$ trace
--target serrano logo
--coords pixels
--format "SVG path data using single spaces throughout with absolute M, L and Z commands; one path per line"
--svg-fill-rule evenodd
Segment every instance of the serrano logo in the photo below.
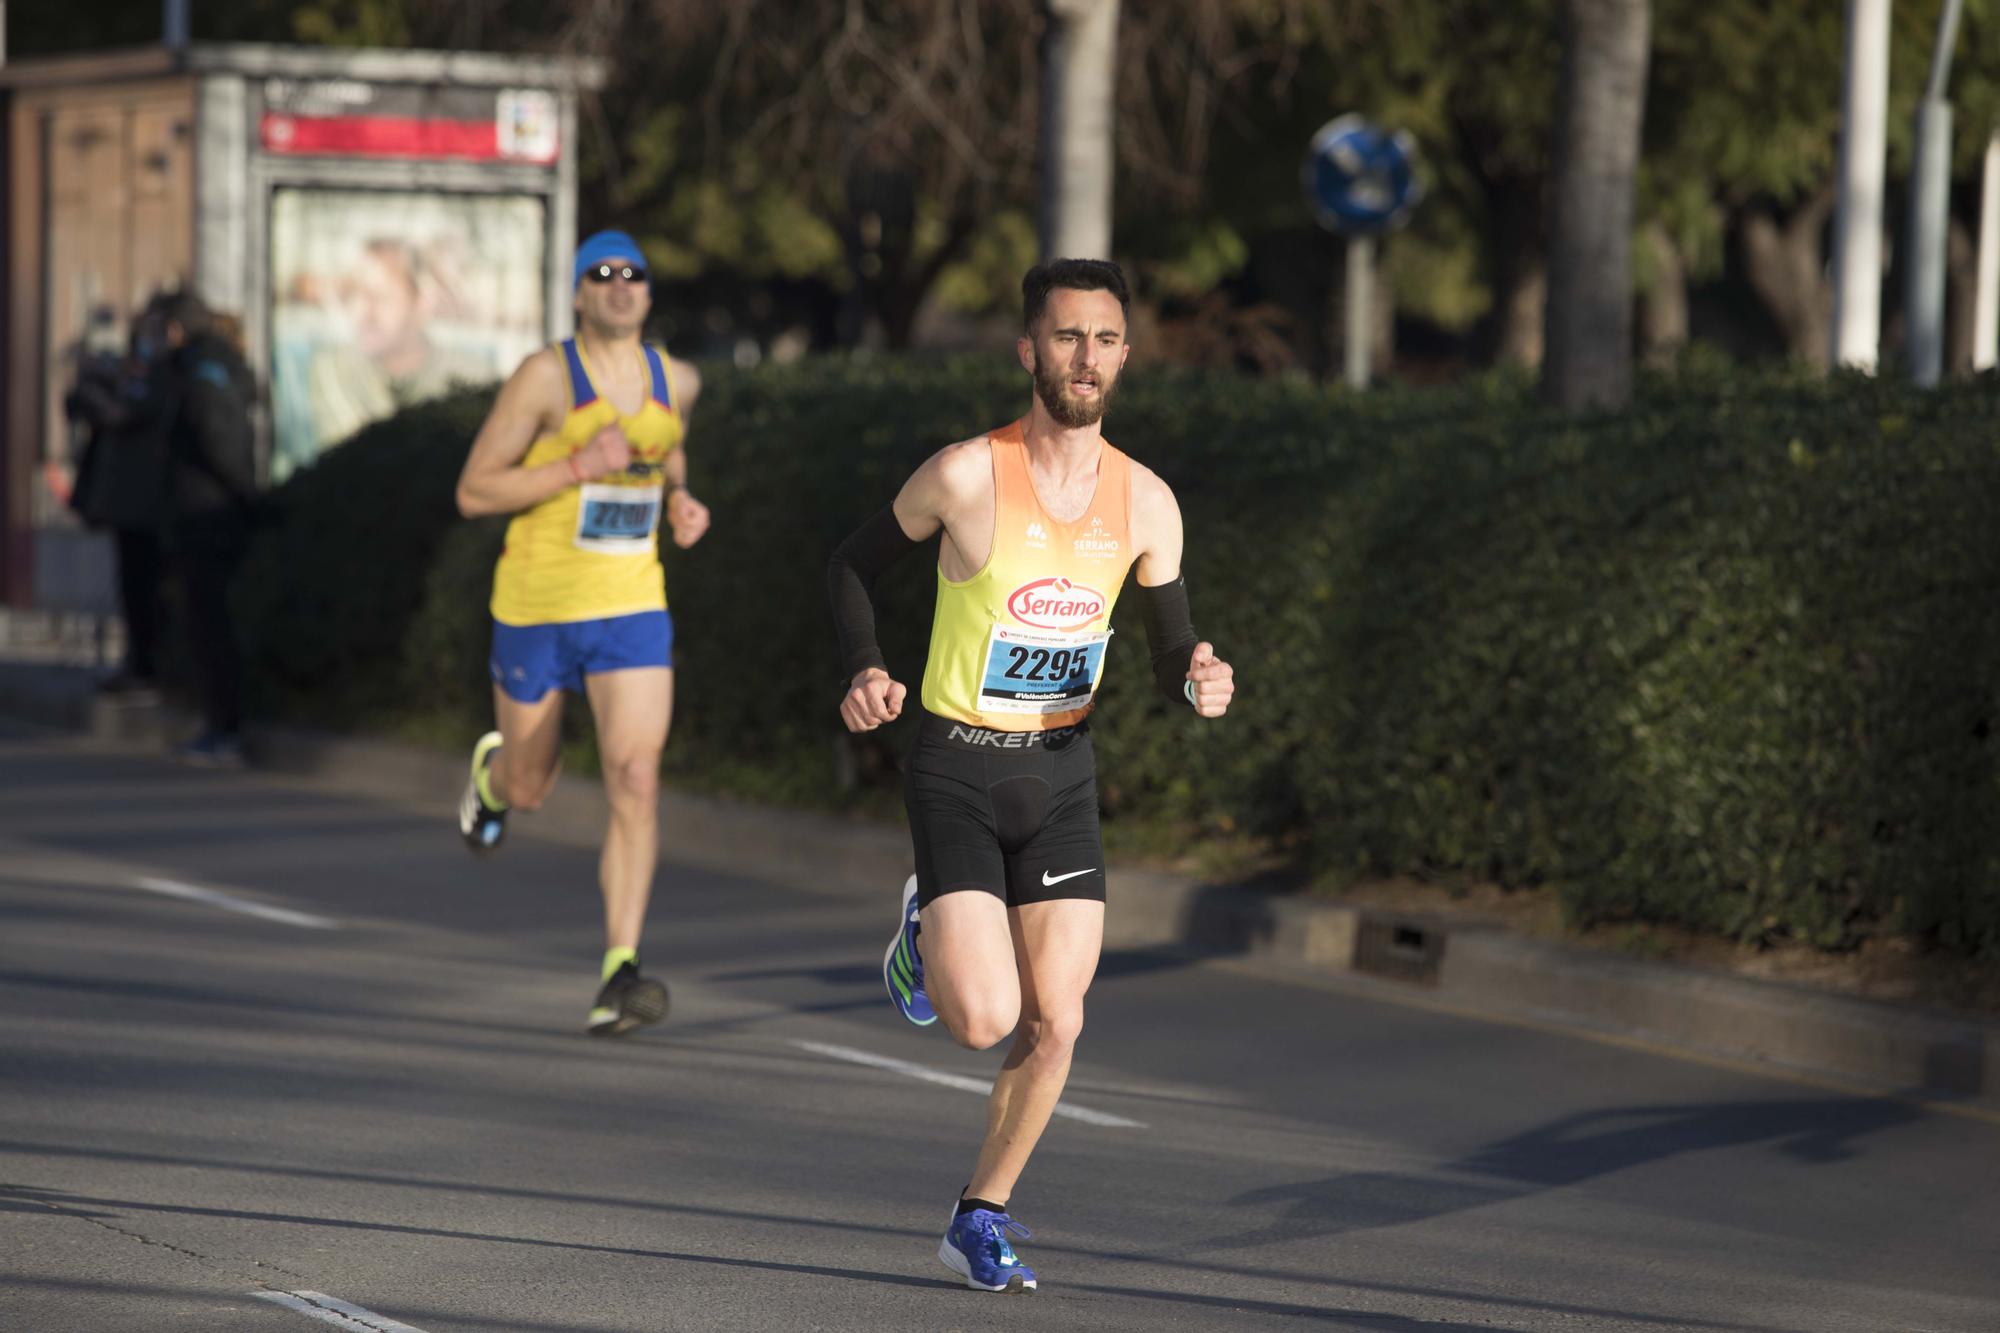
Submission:
M 1007 606 L 1011 615 L 1023 624 L 1047 629 L 1074 629 L 1088 624 L 1103 615 L 1107 605 L 1105 596 L 1095 589 L 1072 583 L 1069 579 L 1052 577 L 1036 580 L 1017 589 L 1008 599 Z

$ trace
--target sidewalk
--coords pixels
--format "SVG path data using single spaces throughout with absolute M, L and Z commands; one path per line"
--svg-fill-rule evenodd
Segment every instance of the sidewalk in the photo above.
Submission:
M 1177 875 L 1114 866 L 1110 869 L 1106 945 L 1109 949 L 1178 949 L 1326 979 L 1348 979 L 1378 993 L 1494 1019 L 1616 1036 L 1704 1057 L 1730 1059 L 2000 1116 L 2000 1021 L 1843 997 L 1799 986 L 1616 957 L 1431 918 L 1267 893 Z M 907 838 L 901 828 L 667 791 L 662 798 L 662 845 L 667 858 L 724 873 L 754 874 L 813 892 L 887 899 L 911 870 Z M 464 779 L 464 757 L 386 741 L 264 727 L 251 734 L 251 751 L 262 770 L 324 790 L 406 803 L 451 819 Z M 87 671 L 60 664 L 0 660 L 0 715 L 84 735 L 103 745 L 157 749 L 192 728 L 158 708 L 120 707 L 95 699 Z M 566 775 L 532 825 L 535 835 L 595 847 L 606 819 L 602 791 L 594 781 Z

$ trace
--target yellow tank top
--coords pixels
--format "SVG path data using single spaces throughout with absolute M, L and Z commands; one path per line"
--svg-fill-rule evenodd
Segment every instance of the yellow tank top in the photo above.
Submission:
M 608 424 L 620 424 L 632 450 L 628 470 L 565 490 L 512 518 L 495 572 L 491 611 L 495 620 L 511 625 L 577 622 L 663 609 L 667 603 L 656 537 L 664 500 L 664 463 L 683 438 L 683 422 L 672 400 L 666 358 L 654 346 L 642 345 L 648 378 L 648 397 L 635 414 L 623 414 L 595 389 L 583 350 L 574 338 L 557 344 L 566 364 L 569 409 L 558 431 L 535 440 L 522 461 L 526 467 L 540 466 L 575 454 Z
M 998 731 L 1039 731 L 1074 725 L 1090 712 L 1103 665 L 1113 605 L 1135 556 L 1130 530 L 1130 459 L 1105 442 L 1091 505 L 1075 523 L 1059 523 L 1043 507 L 1031 481 L 1022 421 L 989 433 L 995 492 L 993 549 L 984 568 L 962 583 L 948 580 L 940 567 L 933 629 L 921 697 L 924 709 L 939 716 Z

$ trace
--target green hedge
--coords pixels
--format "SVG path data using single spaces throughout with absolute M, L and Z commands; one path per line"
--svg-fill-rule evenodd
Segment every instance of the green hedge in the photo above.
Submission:
M 1190 843 L 1208 834 L 1267 838 L 1336 878 L 1400 873 L 1553 888 L 1573 921 L 1656 920 L 1749 939 L 1794 936 L 1833 949 L 1878 931 L 1908 932 L 1965 953 L 2000 955 L 1994 708 L 2000 537 L 1987 513 L 2000 488 L 1993 380 L 1922 395 L 1874 380 L 1698 375 L 1647 385 L 1631 412 L 1581 420 L 1546 412 L 1511 382 L 1360 397 L 1307 385 L 1139 371 L 1121 394 L 1111 435 L 1174 484 L 1189 528 L 1187 567 L 1198 627 L 1239 670 L 1239 703 L 1219 726 L 1176 714 L 1151 695 L 1135 598 L 1121 605 L 1097 726 L 1107 820 Z M 716 516 L 707 540 L 667 559 L 682 678 L 669 775 L 713 788 L 789 801 L 835 804 L 836 667 L 824 595 L 825 556 L 931 449 L 1021 411 L 1025 385 L 1004 361 L 829 360 L 747 374 L 713 371 L 693 428 L 693 482 Z M 486 724 L 484 604 L 499 524 L 456 521 L 449 488 L 485 400 L 470 394 L 383 422 L 289 485 L 244 587 L 265 707 L 299 717 L 465 740 Z M 934 576 L 916 559 L 883 580 L 884 647 L 904 680 L 919 678 Z M 902 735 L 859 744 L 864 793 L 891 790 Z

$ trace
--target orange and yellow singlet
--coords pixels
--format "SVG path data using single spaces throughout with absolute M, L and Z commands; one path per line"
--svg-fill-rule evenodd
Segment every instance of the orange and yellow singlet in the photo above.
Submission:
M 1044 509 L 1032 483 L 1021 421 L 989 433 L 995 490 L 995 525 L 992 551 L 983 569 L 959 583 L 939 572 L 935 616 L 921 699 L 931 714 L 998 731 L 1041 731 L 1072 725 L 1088 715 L 1102 670 L 1112 608 L 1135 556 L 1130 528 L 1130 459 L 1107 442 L 1102 447 L 1096 489 L 1089 507 L 1075 523 L 1060 523 Z

